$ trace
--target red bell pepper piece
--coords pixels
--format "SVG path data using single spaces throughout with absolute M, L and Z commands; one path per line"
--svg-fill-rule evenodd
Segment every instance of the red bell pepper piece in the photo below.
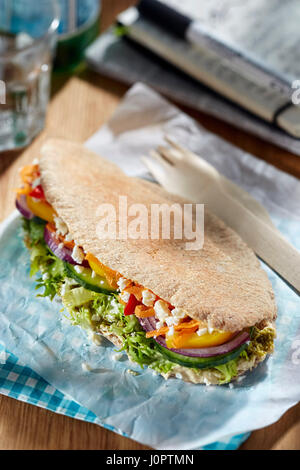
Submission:
M 45 200 L 45 196 L 44 191 L 41 185 L 40 185 L 35 188 L 29 193 L 29 196 L 35 199 Z
M 128 302 L 126 306 L 124 311 L 124 315 L 127 316 L 134 314 L 136 306 L 137 306 L 139 302 L 133 294 L 131 294 Z

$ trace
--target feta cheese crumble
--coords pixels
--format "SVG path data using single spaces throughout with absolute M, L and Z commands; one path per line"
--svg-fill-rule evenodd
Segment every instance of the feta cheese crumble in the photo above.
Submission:
M 84 260 L 85 257 L 84 254 L 83 250 L 77 245 L 75 245 L 73 250 L 72 252 L 72 256 L 73 260 L 79 264 L 81 264 Z
M 156 316 L 160 322 L 165 322 L 165 320 L 169 317 L 171 313 L 169 308 L 167 304 L 163 301 L 161 300 L 159 300 L 155 302 L 154 309 Z
M 173 325 L 172 327 L 170 327 L 167 333 L 167 336 L 172 336 L 176 333 L 175 332 Z
M 172 316 L 177 319 L 180 320 L 186 317 L 187 315 L 186 311 L 184 309 L 180 308 L 174 308 L 172 311 Z
M 214 329 L 211 325 L 209 320 L 208 319 L 207 330 L 208 328 L 208 333 L 211 334 L 214 332 Z
M 65 236 L 65 241 L 68 242 L 72 242 L 73 240 L 73 238 L 71 234 L 69 233 L 68 232 Z
M 41 178 L 37 178 L 32 184 L 32 189 L 34 189 L 39 186 L 41 185 Z
M 63 220 L 60 217 L 54 216 L 54 220 L 56 228 L 56 234 L 59 235 L 65 236 L 69 231 L 67 226 Z
M 164 322 L 162 321 L 158 322 L 157 321 L 156 328 L 158 330 L 164 327 Z
M 130 281 L 126 279 L 121 277 L 118 281 L 117 284 L 120 290 L 120 291 L 124 291 L 126 288 L 130 283 Z
M 197 332 L 198 337 L 199 336 L 202 336 L 206 334 L 207 334 L 208 331 L 207 328 L 199 328 Z
M 121 300 L 126 303 L 128 303 L 130 296 L 130 294 L 129 293 L 125 291 L 126 292 L 122 292 L 120 295 Z
M 169 327 L 173 326 L 177 326 L 178 325 L 180 320 L 177 319 L 172 317 L 171 315 L 170 317 L 168 317 L 165 321 L 165 322 Z
M 171 313 L 171 316 L 165 320 L 168 326 L 177 326 L 183 318 L 184 319 L 187 315 L 187 314 L 184 309 L 178 308 L 174 308 Z
M 154 303 L 156 299 L 156 297 L 154 294 L 147 290 L 144 290 L 142 293 L 142 302 L 145 306 L 149 307 L 153 307 Z

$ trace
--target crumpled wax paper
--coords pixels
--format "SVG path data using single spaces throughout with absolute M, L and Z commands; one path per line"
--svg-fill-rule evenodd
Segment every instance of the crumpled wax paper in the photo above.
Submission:
M 194 449 L 218 440 L 225 436 L 247 432 L 275 422 L 289 408 L 300 401 L 300 298 L 270 270 L 266 268 L 276 294 L 279 316 L 277 323 L 278 335 L 275 354 L 243 379 L 232 386 L 209 387 L 187 384 L 177 379 L 166 381 L 147 369 L 143 370 L 129 362 L 124 354 L 123 361 L 113 361 L 114 346 L 104 340 L 101 346 L 94 345 L 80 328 L 71 326 L 60 312 L 61 305 L 36 297 L 35 282 L 29 276 L 29 255 L 23 246 L 17 218 L 6 224 L 0 236 L 0 340 L 25 363 L 55 387 L 95 413 L 103 424 L 112 425 L 132 438 L 158 449 Z M 198 126 L 193 120 L 171 105 L 147 87 L 138 84 L 130 90 L 111 121 L 88 142 L 88 147 L 117 162 L 129 173 L 141 176 L 146 172 L 138 158 L 163 141 L 163 133 L 168 132 L 180 142 L 200 154 L 227 176 L 247 190 L 265 205 L 277 226 L 296 247 L 300 249 L 300 183 L 294 178 L 232 146 Z M 93 369 L 89 372 L 82 369 L 83 362 Z M 128 369 L 139 372 L 138 376 L 129 375 Z

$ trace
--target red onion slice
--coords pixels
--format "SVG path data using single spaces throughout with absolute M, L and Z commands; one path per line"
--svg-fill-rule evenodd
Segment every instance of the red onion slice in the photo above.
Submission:
M 218 346 L 208 348 L 186 349 L 173 349 L 167 347 L 166 342 L 163 336 L 155 338 L 156 342 L 165 348 L 176 353 L 186 356 L 195 357 L 201 357 L 205 358 L 210 357 L 226 354 L 241 346 L 243 344 L 250 340 L 250 336 L 248 332 L 241 332 L 228 342 Z M 150 317 L 148 318 L 138 319 L 143 329 L 148 332 L 156 329 L 156 321 L 155 317 Z
M 139 321 L 143 329 L 147 332 L 148 332 L 152 331 L 156 329 L 156 324 L 157 322 L 154 316 L 150 317 L 142 318 L 138 318 Z
M 86 267 L 90 267 L 88 262 L 85 260 L 80 264 L 73 259 L 72 254 L 72 250 L 64 246 L 60 248 L 61 242 L 56 238 L 56 234 L 48 229 L 46 225 L 44 233 L 44 238 L 46 243 L 53 254 L 63 261 L 65 261 L 73 265 L 80 265 Z
M 52 253 L 56 256 L 63 261 L 65 261 L 73 265 L 77 264 L 72 257 L 72 251 L 64 246 L 60 248 L 60 241 L 56 238 L 55 233 L 51 232 L 47 227 L 45 227 L 44 236 L 45 241 Z
M 81 266 L 89 268 L 89 264 L 87 260 L 85 260 L 81 263 L 76 262 L 73 258 L 72 255 L 72 250 L 64 246 L 60 248 L 61 242 L 56 238 L 56 234 L 48 229 L 46 225 L 44 233 L 44 238 L 46 243 L 53 254 L 63 261 L 65 261 L 73 265 L 81 265 Z
M 28 220 L 30 220 L 34 218 L 35 217 L 34 215 L 27 206 L 26 197 L 23 193 L 19 198 L 16 199 L 16 206 L 21 215 Z
M 54 233 L 49 230 L 45 226 L 44 237 L 45 241 L 48 246 L 54 255 L 60 259 L 69 263 L 73 265 L 79 265 L 72 257 L 72 250 L 65 247 L 61 248 L 59 247 L 60 243 L 57 239 Z M 27 205 L 26 199 L 26 195 L 22 195 L 16 199 L 16 207 L 23 217 L 31 221 L 35 216 L 30 210 Z M 88 263 L 85 259 L 81 265 L 85 267 L 89 267 Z

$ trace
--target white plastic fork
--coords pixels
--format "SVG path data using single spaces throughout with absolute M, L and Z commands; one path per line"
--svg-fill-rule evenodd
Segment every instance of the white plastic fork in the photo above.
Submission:
M 153 160 L 143 156 L 143 160 L 150 172 L 156 171 L 156 178 L 159 183 L 167 189 L 166 185 L 169 187 L 168 191 L 172 193 L 178 194 L 178 181 L 174 179 L 174 175 L 180 173 L 183 178 L 187 178 L 188 185 L 180 179 L 179 183 L 182 190 L 186 193 L 186 197 L 191 188 L 191 180 L 196 179 L 197 190 L 200 196 L 202 195 L 205 201 L 207 188 L 217 184 L 229 195 L 236 199 L 250 211 L 255 215 L 268 224 L 281 235 L 273 223 L 266 209 L 260 203 L 244 190 L 219 173 L 214 167 L 201 157 L 182 147 L 168 136 L 165 136 L 166 141 L 171 145 L 171 148 L 161 146 L 155 151 L 150 152 L 151 157 L 166 169 L 165 162 L 169 163 L 174 166 L 176 170 L 171 177 L 170 173 L 171 169 L 168 166 L 168 180 L 160 173 L 158 176 L 159 168 L 157 165 L 153 164 Z M 160 177 L 164 181 L 159 181 Z
M 204 160 L 182 147 L 167 136 L 166 140 L 172 148 L 161 147 L 150 152 L 151 158 L 143 156 L 143 161 L 150 172 L 161 185 L 169 192 L 180 196 L 196 203 L 203 203 L 212 212 L 238 233 L 241 237 L 270 268 L 274 270 L 284 281 L 300 295 L 300 254 L 283 236 L 274 226 L 266 210 L 246 192 L 225 178 L 213 167 Z

